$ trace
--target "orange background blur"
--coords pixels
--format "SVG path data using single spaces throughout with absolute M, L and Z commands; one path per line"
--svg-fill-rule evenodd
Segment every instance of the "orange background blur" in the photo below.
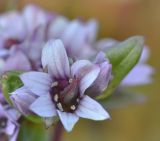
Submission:
M 48 10 L 57 12 L 64 15 L 72 19 L 76 17 L 82 17 L 86 19 L 91 18 L 95 18 L 99 21 L 100 25 L 100 31 L 98 37 L 111 37 L 122 40 L 130 36 L 135 35 L 141 35 L 145 36 L 146 40 L 146 44 L 148 44 L 151 50 L 151 57 L 149 63 L 153 65 L 156 69 L 156 73 L 154 76 L 155 80 L 153 84 L 143 87 L 139 87 L 135 89 L 145 94 L 148 99 L 144 104 L 136 105 L 133 104 L 123 108 L 118 109 L 110 110 L 112 120 L 103 122 L 95 122 L 87 120 L 80 120 L 71 134 L 65 133 L 63 140 L 66 141 L 160 141 L 160 0 L 18 0 L 14 0 L 14 2 L 10 0 L 10 5 L 7 0 L 0 0 L 0 11 L 3 12 L 7 9 L 11 8 L 11 6 L 17 7 L 18 9 L 22 9 L 26 5 L 30 3 L 38 4 L 40 6 Z

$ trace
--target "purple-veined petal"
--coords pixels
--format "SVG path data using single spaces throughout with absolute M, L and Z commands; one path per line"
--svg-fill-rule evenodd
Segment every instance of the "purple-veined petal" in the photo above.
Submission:
M 6 104 L 5 107 L 0 104 L 0 117 L 3 117 L 7 119 L 6 123 L 6 127 L 5 128 L 1 128 L 1 131 L 5 133 L 7 136 L 11 136 L 10 141 L 17 141 L 16 140 L 16 138 L 19 130 L 19 126 L 17 122 L 16 121 L 12 121 L 8 116 L 7 112 L 9 112 L 6 110 L 9 110 L 4 108 L 6 108 Z M 12 139 L 13 137 L 13 140 Z
M 19 128 L 18 126 L 14 134 L 11 138 L 10 141 L 16 141 L 17 139 L 17 137 L 19 132 Z
M 93 22 L 87 23 L 83 22 L 80 20 L 73 20 L 68 26 L 63 33 L 61 38 L 64 43 L 66 49 L 69 57 L 73 58 L 74 59 L 82 59 L 91 57 L 94 54 L 93 49 L 90 45 L 90 42 L 92 39 L 93 38 L 91 34 L 93 34 L 90 32 L 94 32 L 92 28 L 95 26 L 91 23 Z
M 106 57 L 105 53 L 101 51 L 96 55 L 95 61 L 94 59 L 94 63 L 99 64 L 105 62 L 106 61 L 110 62 L 109 61 Z
M 17 121 L 20 117 L 21 115 L 21 113 L 17 110 L 9 105 L 5 106 L 7 107 L 6 112 L 7 117 L 13 122 Z
M 9 12 L 0 16 L 0 26 L 1 28 L 0 33 L 1 39 L 3 39 L 5 43 L 5 40 L 10 39 L 14 39 L 23 40 L 26 34 L 26 30 L 24 28 L 24 22 L 20 14 L 21 13 L 19 13 L 15 11 L 11 12 Z M 3 45 L 5 44 L 3 43 L 2 43 Z
M 42 33 L 40 30 L 44 31 L 43 32 L 44 35 L 45 33 L 45 32 L 43 28 L 45 25 L 46 27 L 48 23 L 51 19 L 49 18 L 51 18 L 50 14 L 45 11 L 44 11 L 40 8 L 37 6 L 33 5 L 29 5 L 25 7 L 23 11 L 22 16 L 25 19 L 23 19 L 25 22 L 25 27 L 27 31 L 28 34 L 27 34 L 30 39 L 31 36 L 31 38 L 35 35 L 31 35 L 35 32 L 35 29 L 36 31 L 38 27 L 40 29 L 38 29 L 39 31 L 37 32 Z M 38 36 L 42 37 L 43 35 L 41 34 Z
M 15 70 L 22 70 L 27 71 L 31 70 L 31 66 L 29 61 L 25 55 L 20 51 L 19 51 L 17 52 L 16 52 L 9 57 L 6 61 L 5 65 L 4 66 L 4 71 Z
M 79 117 L 90 119 L 95 120 L 104 120 L 110 118 L 110 117 L 107 111 L 97 102 L 88 96 L 83 96 L 85 97 L 81 100 L 78 108 L 75 112 Z
M 55 38 L 53 39 L 61 38 L 59 37 L 63 34 L 64 30 L 68 27 L 69 22 L 65 17 L 59 16 L 54 20 L 51 21 L 53 22 L 51 22 L 49 27 L 48 34 L 49 38 L 51 39 Z
M 74 58 L 81 59 L 89 59 L 93 57 L 94 57 L 95 53 L 96 55 L 96 50 L 93 49 L 92 45 L 88 43 L 85 43 L 83 44 L 78 48 L 75 49 L 75 52 L 72 53 L 74 53 L 71 57 L 74 55 Z
M 87 22 L 87 27 L 86 28 L 88 35 L 88 41 L 89 43 L 93 43 L 96 39 L 98 28 L 98 22 L 96 20 L 92 19 L 91 20 Z
M 145 64 L 137 64 L 129 73 L 124 79 L 121 83 L 121 86 L 130 86 L 143 85 L 151 83 L 153 81 L 151 75 L 155 72 L 154 68 L 149 65 Z
M 80 83 L 80 92 L 81 96 L 85 93 L 86 89 L 90 87 L 97 78 L 100 72 L 100 68 L 98 66 L 94 66 L 90 71 L 81 78 Z
M 8 121 L 7 124 L 6 130 L 5 128 L 7 134 L 11 136 L 12 135 L 13 135 L 15 131 L 16 125 L 15 125 L 10 121 Z
M 73 38 L 74 38 L 75 34 L 79 28 L 79 26 L 80 26 L 78 21 L 76 20 L 75 20 L 71 22 L 68 26 L 64 32 L 62 36 L 62 39 L 65 45 L 68 46 L 70 45 Z
M 33 42 L 26 40 L 28 41 L 26 41 L 19 45 L 19 48 L 24 51 L 26 55 L 32 63 L 32 64 L 34 67 L 39 66 L 36 64 L 41 64 L 41 55 L 42 49 L 44 45 L 44 42 L 42 41 L 31 41 Z
M 90 61 L 86 60 L 78 60 L 80 61 L 76 61 L 71 67 L 71 71 L 72 77 L 76 76 L 76 78 L 80 79 L 80 92 L 81 96 L 83 95 L 86 89 L 92 85 L 92 84 L 96 79 L 97 78 L 100 71 L 100 68 L 97 66 L 91 63 Z
M 69 61 L 63 44 L 61 40 L 57 39 L 58 40 L 52 40 L 48 41 L 48 42 L 43 49 L 42 54 L 42 62 L 43 68 L 44 68 L 48 67 L 48 71 L 54 76 L 52 77 L 59 78 L 65 78 L 69 76 L 70 76 L 70 72 Z
M 68 132 L 72 131 L 73 128 L 76 123 L 79 119 L 79 117 L 73 113 L 62 112 L 58 110 L 57 110 L 59 117 L 64 127 Z
M 39 96 L 44 95 L 46 95 L 48 92 L 50 88 L 51 83 L 52 81 L 50 77 L 47 73 L 40 72 L 36 72 L 32 71 L 33 72 L 22 73 L 24 74 L 20 75 L 20 77 L 25 86 L 35 94 Z
M 26 115 L 31 113 L 30 109 L 29 108 L 30 105 L 36 100 L 36 96 L 30 91 L 25 87 L 24 86 L 11 93 L 10 99 L 11 99 L 13 104 L 22 114 Z
M 6 113 L 1 103 L 0 104 L 0 116 L 6 116 Z
M 87 67 L 91 67 L 92 65 L 92 63 L 90 61 L 86 60 L 78 60 L 80 61 L 76 61 L 71 67 L 71 71 L 72 77 L 79 75 L 81 74 L 79 74 L 81 70 Z
M 111 78 L 111 72 L 112 66 L 113 65 L 109 64 L 110 63 L 106 61 L 104 62 L 99 65 L 100 67 L 100 72 L 97 78 L 94 82 L 91 87 L 89 87 L 85 93 L 86 94 L 92 97 L 98 96 L 99 95 L 106 89 Z
M 36 100 L 30 107 L 30 111 L 31 110 L 36 114 L 42 117 L 52 117 L 57 115 L 55 106 L 51 99 L 50 95 L 48 94 L 44 95 L 46 96 L 41 96 L 38 98 Z

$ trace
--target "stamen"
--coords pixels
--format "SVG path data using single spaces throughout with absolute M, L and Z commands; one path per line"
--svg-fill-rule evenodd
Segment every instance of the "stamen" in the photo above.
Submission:
M 4 120 L 1 124 L 1 127 L 5 127 L 6 126 L 6 122 Z
M 77 98 L 76 101 L 79 102 L 79 98 Z
M 52 83 L 51 86 L 52 88 L 58 86 L 58 82 L 56 81 Z
M 69 83 L 72 83 L 73 81 L 72 77 L 70 80 L 69 78 Z
M 71 108 L 71 110 L 75 110 L 76 109 L 75 105 L 73 105 L 69 108 Z
M 43 70 L 44 72 L 48 73 L 48 67 L 47 64 Z
M 57 102 L 58 100 L 58 94 L 55 94 L 54 97 L 54 101 Z
M 63 111 L 63 108 L 61 103 L 58 103 L 57 106 L 60 111 Z

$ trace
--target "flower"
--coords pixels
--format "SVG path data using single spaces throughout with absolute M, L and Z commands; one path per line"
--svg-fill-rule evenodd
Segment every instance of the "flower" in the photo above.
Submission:
M 148 47 L 145 45 L 143 48 L 142 54 L 140 58 L 138 63 L 137 64 L 129 73 L 124 79 L 121 83 L 120 87 L 132 86 L 143 85 L 148 84 L 153 82 L 152 77 L 151 77 L 154 73 L 155 71 L 153 67 L 152 66 L 147 64 L 147 60 L 148 60 L 150 55 L 150 51 Z M 95 48 L 99 51 L 107 52 L 108 49 L 115 46 L 119 43 L 119 41 L 112 39 L 103 39 L 99 41 L 95 44 Z M 139 74 L 141 75 L 138 75 Z
M 12 93 L 11 99 L 18 109 L 25 109 L 21 106 L 23 102 L 26 104 L 25 108 L 28 107 L 30 111 L 34 112 L 36 114 L 41 117 L 43 117 L 47 125 L 48 126 L 52 124 L 57 116 L 59 117 L 62 123 L 67 131 L 71 131 L 75 123 L 78 121 L 79 117 L 86 118 L 94 120 L 102 120 L 110 118 L 108 112 L 103 109 L 103 107 L 86 93 L 88 89 L 96 87 L 105 85 L 105 88 L 110 80 L 111 72 L 111 64 L 108 63 L 107 60 L 102 61 L 105 65 L 100 64 L 92 63 L 88 60 L 78 60 L 71 64 L 70 63 L 64 46 L 61 40 L 52 40 L 47 43 L 43 49 L 42 54 L 42 65 L 44 69 L 48 73 L 44 72 L 37 72 L 33 71 L 24 73 L 20 77 L 25 86 L 19 89 Z M 20 98 L 16 98 L 22 94 L 26 95 L 27 99 L 30 99 L 30 102 L 21 101 Z M 99 81 L 101 77 L 102 81 Z
M 18 120 L 20 116 L 19 112 L 14 109 L 7 104 L 4 99 L 1 93 L 0 94 L 0 139 L 6 141 L 16 141 L 17 136 L 19 131 L 19 124 L 17 123 L 17 119 Z
M 93 48 L 92 49 L 92 44 L 93 44 L 96 38 L 98 26 L 98 24 L 96 20 L 92 19 L 86 22 L 83 21 L 79 19 L 76 19 L 72 21 L 67 20 L 65 17 L 59 16 L 50 24 L 49 34 L 49 38 L 54 38 L 61 39 L 63 42 L 65 46 L 67 53 L 69 57 L 75 60 L 78 59 L 87 59 L 95 55 L 95 52 Z
M 0 16 L 0 39 L 1 37 L 0 44 L 0 48 L 3 48 L 5 46 L 7 49 L 10 46 L 14 44 L 18 44 L 19 43 L 25 38 L 26 34 L 23 24 L 24 24 L 20 13 L 16 11 L 12 11 L 14 12 L 9 12 Z
M 3 59 L 3 56 L 0 60 L 1 60 L 1 69 L 0 67 L 1 74 L 6 71 L 13 70 L 20 70 L 27 71 L 31 70 L 31 65 L 27 57 L 22 51 L 18 50 L 13 50 L 7 55 L 6 59 L 5 56 Z
M 18 130 L 18 125 L 11 120 L 6 113 L 1 104 L 0 106 L 0 139 L 4 140 L 8 140 L 9 138 L 9 141 L 16 141 L 16 139 L 18 132 L 19 128 Z
M 49 39 L 61 39 L 65 45 L 66 50 L 68 55 L 72 60 L 81 59 L 87 59 L 93 57 L 95 54 L 95 50 L 91 47 L 96 37 L 98 25 L 96 20 L 92 19 L 87 22 L 77 19 L 70 21 L 64 17 L 60 15 L 53 13 L 49 13 L 34 5 L 29 5 L 24 8 L 22 12 L 13 11 L 6 14 L 0 15 L 0 36 L 1 40 L 0 41 L 0 68 L 5 68 L 4 70 L 2 69 L 1 72 L 12 69 L 29 71 L 27 69 L 37 70 L 41 69 L 41 64 L 40 60 L 41 56 L 41 52 L 44 45 Z M 21 55 L 13 55 L 11 53 L 13 49 L 15 54 L 18 50 L 18 54 L 21 52 Z M 17 60 L 21 61 L 18 65 Z M 5 64 L 7 58 L 7 66 Z M 18 21 L 18 23 L 15 24 L 15 21 Z M 14 62 L 11 62 L 12 58 Z M 23 62 L 25 57 L 25 63 Z M 25 65 L 23 64 L 27 64 L 27 68 Z
M 151 76 L 153 75 L 155 71 L 153 67 L 150 65 L 149 65 L 146 63 L 149 58 L 149 49 L 146 45 L 143 49 L 141 57 L 138 63 L 131 71 L 124 79 L 121 83 L 121 86 L 132 86 L 143 85 L 152 83 L 153 81 Z M 139 75 L 136 74 L 141 74 Z
M 17 70 L 23 70 L 27 71 L 32 69 L 36 70 L 40 68 L 40 61 L 41 51 L 43 46 L 47 39 L 47 31 L 50 21 L 54 19 L 54 15 L 53 13 L 51 14 L 45 11 L 44 11 L 38 7 L 33 5 L 27 5 L 21 13 L 16 11 L 9 12 L 0 16 L 0 39 L 1 37 L 0 44 L 0 54 L 1 72 L 8 70 L 16 69 Z

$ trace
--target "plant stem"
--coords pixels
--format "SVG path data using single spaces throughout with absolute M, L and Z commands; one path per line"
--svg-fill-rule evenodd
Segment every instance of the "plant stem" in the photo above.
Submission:
M 61 141 L 63 133 L 63 127 L 60 121 L 56 124 L 54 132 L 52 139 L 52 141 Z

